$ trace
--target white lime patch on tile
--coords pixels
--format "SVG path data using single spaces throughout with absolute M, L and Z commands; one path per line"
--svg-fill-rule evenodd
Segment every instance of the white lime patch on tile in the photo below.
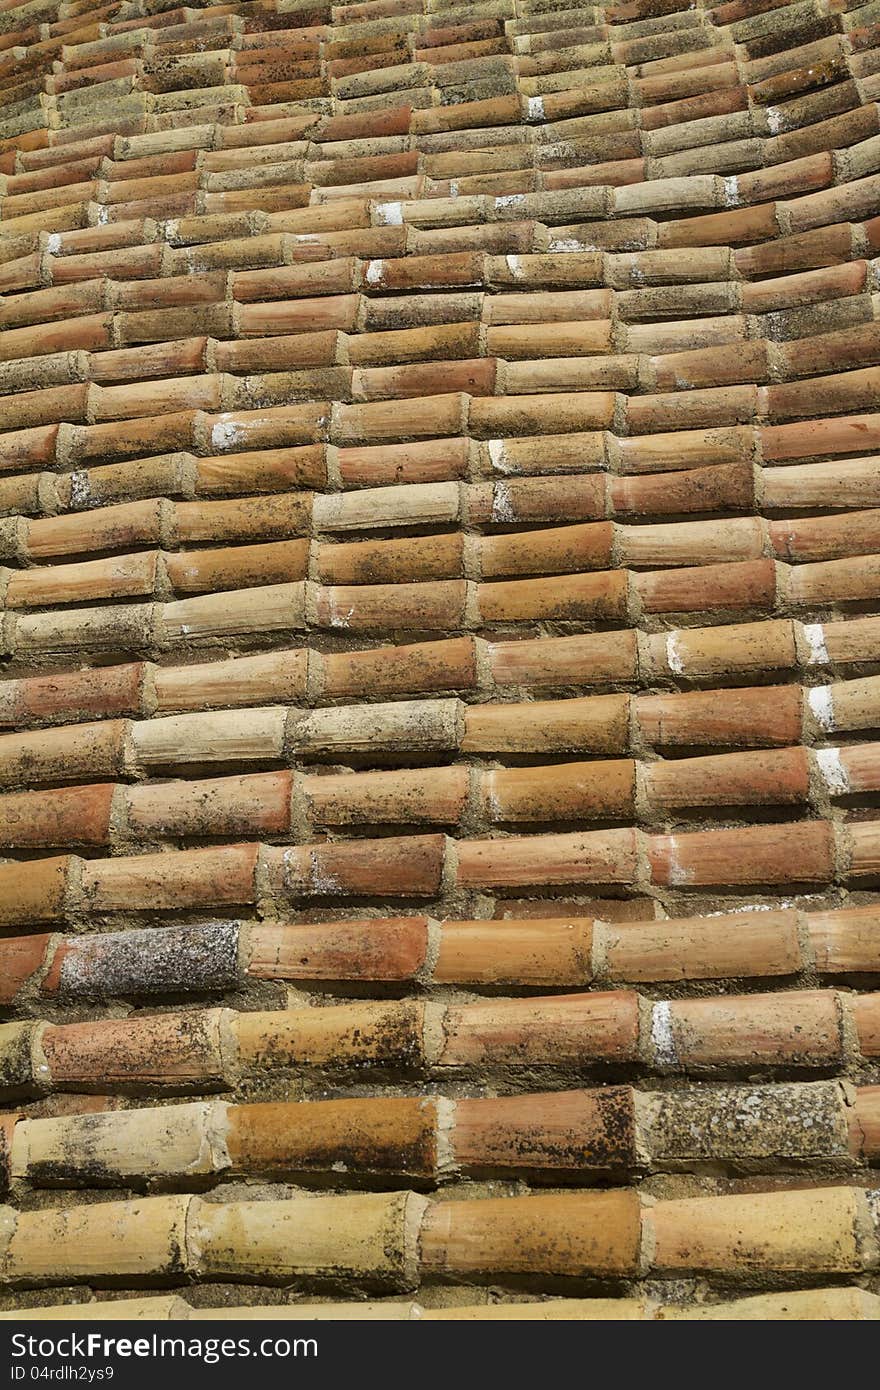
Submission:
M 371 285 L 376 285 L 381 283 L 384 272 L 384 262 L 381 260 L 371 260 L 368 264 L 366 272 L 366 282 Z
M 818 686 L 809 689 L 807 693 L 808 705 L 813 715 L 822 728 L 827 731 L 835 729 L 835 718 L 833 694 L 830 686 Z
M 456 1103 L 448 1098 L 438 1097 L 436 1101 L 437 1126 L 436 1133 L 437 1151 L 436 1162 L 438 1174 L 453 1174 L 457 1172 L 456 1154 L 452 1137 L 454 1132 Z
M 509 254 L 506 257 L 507 268 L 514 279 L 521 279 L 524 274 L 520 256 Z
M 729 207 L 737 206 L 739 199 L 739 192 L 737 176 L 729 176 L 724 178 L 724 195 L 725 205 Z
M 310 883 L 312 891 L 317 894 L 329 896 L 346 892 L 339 879 L 322 865 L 317 854 L 313 850 L 310 854 Z
M 594 250 L 596 248 L 575 238 L 558 238 L 551 239 L 550 250 L 554 252 L 576 252 Z
M 488 450 L 491 462 L 494 468 L 501 472 L 511 472 L 511 467 L 510 462 L 507 456 L 505 445 L 505 440 L 501 439 L 488 440 Z
M 715 918 L 734 915 L 738 913 L 765 912 L 778 910 L 778 904 L 759 904 L 748 904 L 739 906 L 735 909 L 730 911 L 722 910 L 715 911 L 703 914 L 707 918 Z
M 83 469 L 71 471 L 70 478 L 70 496 L 71 508 L 75 510 L 87 507 L 91 500 L 88 471 Z
M 545 113 L 543 96 L 529 96 L 527 110 L 528 119 L 533 121 L 545 119 Z
M 833 795 L 845 795 L 850 789 L 850 783 L 848 775 L 841 759 L 841 750 L 837 748 L 818 749 L 816 754 L 817 762 L 822 776 L 829 791 Z
M 166 221 L 164 228 L 165 239 L 169 242 L 176 242 L 179 237 L 179 220 L 173 219 Z
M 825 639 L 824 628 L 822 624 L 803 624 L 803 630 L 804 636 L 810 651 L 809 664 L 828 664 L 830 660 Z
M 376 215 L 380 224 L 390 226 L 403 224 L 403 208 L 400 202 L 379 203 L 376 208 Z
M 60 233 L 52 233 L 48 235 L 47 244 L 47 250 L 49 254 L 59 254 L 62 246 L 62 239 Z
M 667 634 L 666 641 L 666 656 L 668 668 L 672 673 L 680 675 L 684 673 L 685 667 L 683 656 L 679 641 L 679 634 L 676 630 Z
M 334 603 L 331 608 L 330 619 L 330 623 L 331 627 L 340 628 L 348 628 L 352 617 L 354 613 L 354 605 L 349 606 L 346 612 L 342 612 L 337 610 Z
M 495 484 L 493 495 L 492 521 L 514 523 L 517 519 L 514 504 L 507 484 L 499 482 Z
M 660 1066 L 673 1067 L 679 1063 L 672 1024 L 671 1007 L 668 1001 L 659 1001 L 652 1006 L 651 1035 L 655 1056 L 655 1063 Z
M 525 195 L 520 193 L 499 196 L 494 199 L 494 205 L 496 209 L 517 205 L 521 205 L 525 200 Z
M 219 421 L 212 427 L 211 438 L 212 445 L 219 449 L 231 447 L 240 442 L 241 436 L 239 428 L 234 421 Z
M 708 918 L 718 918 L 740 913 L 771 912 L 796 907 L 800 903 L 822 900 L 823 894 L 801 894 L 798 900 L 782 898 L 770 904 L 742 904 L 733 909 L 726 909 L 700 914 Z
M 684 886 L 693 881 L 694 870 L 684 867 L 680 862 L 679 857 L 677 835 L 671 834 L 666 837 L 669 848 L 669 880 L 670 886 Z
M 451 180 L 449 186 L 449 196 L 453 198 L 457 198 L 459 194 L 459 186 L 457 180 Z
M 786 127 L 785 117 L 780 109 L 773 107 L 767 107 L 766 111 L 768 127 L 772 135 L 776 135 L 782 132 Z

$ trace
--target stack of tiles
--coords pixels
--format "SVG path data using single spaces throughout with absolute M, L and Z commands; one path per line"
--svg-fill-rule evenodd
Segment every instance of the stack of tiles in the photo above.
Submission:
M 867 1319 L 880 1317 L 880 121 L 879 0 L 619 0 L 569 7 L 566 0 L 245 0 L 180 8 L 171 0 L 0 0 L 0 1305 L 3 1317 L 506 1319 Z

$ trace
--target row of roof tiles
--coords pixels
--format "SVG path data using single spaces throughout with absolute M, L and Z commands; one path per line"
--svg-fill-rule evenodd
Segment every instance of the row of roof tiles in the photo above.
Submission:
M 390 539 L 310 543 L 309 531 L 327 517 L 329 529 L 358 529 L 358 511 L 366 517 L 365 530 L 393 525 L 394 501 L 411 502 L 430 525 L 458 520 L 461 501 L 477 501 L 463 525 L 515 523 L 515 498 L 542 495 L 543 488 L 527 484 L 477 488 L 469 494 L 454 484 L 428 485 L 405 497 L 357 492 L 344 499 L 284 494 L 219 504 L 130 504 L 65 519 L 0 525 L 0 537 L 12 541 L 2 558 L 19 562 L 18 568 L 0 567 L 0 606 L 10 609 L 40 608 L 90 600 L 151 596 L 162 598 L 312 578 L 315 583 L 361 585 L 467 577 L 475 581 L 547 575 L 603 575 L 613 570 L 633 570 L 633 584 L 646 613 L 658 610 L 654 569 L 687 570 L 764 560 L 787 562 L 776 571 L 777 601 L 796 605 L 825 598 L 846 600 L 846 571 L 814 567 L 875 554 L 880 548 L 880 508 L 766 521 L 758 515 L 637 525 L 598 519 L 540 530 L 466 535 L 459 530 Z M 172 549 L 145 549 L 67 564 L 44 563 L 77 554 L 160 544 L 167 536 Z M 240 540 L 254 534 L 263 544 L 178 550 L 174 542 Z M 481 615 L 495 588 L 490 583 L 477 594 Z M 679 599 L 674 580 L 665 591 L 667 600 Z M 572 595 L 560 580 L 559 603 Z M 696 611 L 712 603 L 678 604 Z M 665 601 L 662 609 L 674 611 L 677 603 Z M 570 493 L 591 492 L 573 485 Z
M 339 334 L 338 346 L 352 362 L 358 353 L 405 346 L 408 340 L 387 335 L 453 326 L 470 325 L 481 341 L 503 329 L 546 331 L 549 351 L 555 324 L 578 324 L 580 333 L 604 335 L 592 348 L 628 347 L 658 355 L 691 345 L 711 347 L 751 337 L 786 343 L 804 337 L 807 326 L 834 332 L 872 320 L 878 267 L 865 259 L 766 281 L 738 281 L 732 277 L 728 256 L 709 249 L 689 262 L 689 273 L 676 276 L 664 253 L 637 253 L 625 258 L 577 252 L 506 258 L 497 276 L 484 263 L 493 259 L 459 252 L 443 259 L 441 274 L 450 282 L 442 292 L 428 290 L 438 258 L 413 256 L 388 265 L 348 258 L 194 277 L 91 279 L 84 265 L 80 281 L 66 283 L 51 263 L 47 270 L 58 286 L 3 298 L 0 341 L 5 360 L 18 361 L 62 350 L 84 351 L 97 345 L 88 335 L 104 331 L 108 346 L 116 330 L 132 344 L 160 341 L 173 326 L 182 335 L 242 332 L 245 313 L 287 316 L 277 324 L 302 338 L 304 349 L 318 332 Z M 372 274 L 372 287 L 387 274 L 400 281 L 393 296 L 354 293 L 371 288 L 366 275 Z M 71 256 L 60 261 L 64 271 L 79 274 L 81 262 L 115 254 L 101 252 L 92 257 Z M 668 282 L 652 288 L 626 288 L 640 277 Z M 492 293 L 466 286 L 495 279 Z M 537 288 L 543 283 L 568 283 L 563 291 Z M 267 324 L 256 322 L 251 336 L 264 336 Z M 365 330 L 366 340 L 349 329 Z
M 880 1086 L 849 1088 L 832 1081 L 733 1087 L 702 1086 L 662 1092 L 637 1090 L 630 1086 L 467 1099 L 382 1096 L 323 1101 L 234 1104 L 221 1100 L 40 1118 L 2 1117 L 3 1151 L 0 1155 L 0 1190 L 26 1182 L 35 1187 L 92 1185 L 96 1174 L 105 1188 L 172 1182 L 194 1187 L 209 1179 L 314 1179 L 336 1173 L 353 1186 L 391 1181 L 439 1184 L 470 1176 L 509 1179 L 536 1174 L 545 1181 L 612 1179 L 615 1183 L 643 1173 L 720 1164 L 757 1171 L 814 1164 L 844 1174 L 880 1160 Z
M 570 636 L 488 642 L 468 637 L 327 653 L 301 648 L 195 664 L 161 666 L 139 663 L 23 677 L 1 683 L 3 724 L 75 723 L 130 713 L 148 715 L 258 705 L 268 700 L 333 700 L 455 690 L 487 694 L 546 688 L 599 687 L 648 678 L 662 682 L 671 677 L 700 682 L 825 666 L 850 667 L 875 662 L 879 621 L 870 615 L 838 622 L 803 625 L 788 620 L 646 633 L 628 630 Z M 637 717 L 647 744 L 728 746 L 751 741 L 773 745 L 796 738 L 800 696 L 775 685 L 706 692 L 670 692 L 642 700 Z M 32 738 L 22 734 L 2 743 L 9 765 L 6 786 L 22 773 L 15 760 L 23 755 L 37 780 L 64 780 L 66 766 L 70 776 L 126 771 L 126 729 L 103 733 L 87 724 L 79 735 Z M 552 730 L 546 743 L 531 741 L 529 708 L 508 704 L 497 719 L 510 724 L 507 751 L 619 750 L 617 743 L 597 743 L 591 727 L 605 728 L 602 715 L 623 707 L 596 703 L 587 695 L 585 704 L 533 705 L 530 713 Z M 869 677 L 805 688 L 811 713 L 826 732 L 871 728 L 877 680 Z M 222 723 L 205 723 L 202 750 L 193 739 L 197 724 L 166 725 L 171 737 L 164 755 L 172 766 L 179 752 L 171 744 L 176 729 L 183 732 L 194 761 L 211 760 L 210 740 L 217 739 L 221 760 L 240 758 L 231 721 L 224 741 Z M 402 750 L 418 747 L 419 710 L 386 711 L 370 704 L 366 729 L 384 715 L 384 739 L 403 738 Z M 259 736 L 259 756 L 274 760 L 283 754 L 284 717 L 279 714 L 265 743 L 258 724 L 240 720 L 237 728 Z M 432 746 L 455 751 L 459 718 L 469 719 L 472 731 L 481 714 L 449 709 L 448 740 Z M 576 744 L 565 742 L 566 710 L 579 715 Z M 102 743 L 108 760 L 94 762 L 86 750 L 90 739 Z M 375 734 L 360 730 L 357 746 L 369 748 Z M 323 715 L 325 732 L 334 716 Z M 241 636 L 248 627 L 229 628 Z
M 190 1196 L 165 1196 L 28 1212 L 2 1209 L 5 1245 L 0 1277 L 6 1286 L 120 1282 L 150 1287 L 201 1280 L 258 1281 L 305 1286 L 352 1286 L 386 1292 L 414 1290 L 421 1275 L 460 1282 L 493 1275 L 623 1280 L 648 1272 L 673 1279 L 686 1271 L 706 1271 L 731 1280 L 779 1273 L 789 1278 L 868 1273 L 878 1266 L 875 1202 L 863 1188 L 813 1186 L 801 1190 L 649 1202 L 630 1190 L 433 1201 L 412 1192 L 221 1202 Z
M 0 473 L 55 463 L 85 465 L 102 460 L 161 457 L 167 471 L 175 466 L 162 456 L 170 452 L 193 451 L 200 455 L 295 447 L 328 440 L 343 446 L 405 443 L 435 440 L 445 454 L 447 439 L 463 434 L 497 443 L 497 461 L 505 473 L 519 471 L 519 459 L 532 455 L 531 473 L 553 472 L 557 453 L 564 471 L 574 470 L 570 450 L 582 451 L 586 433 L 594 468 L 604 461 L 607 433 L 618 410 L 626 415 L 629 433 L 618 435 L 617 447 L 635 471 L 684 465 L 681 447 L 696 446 L 696 462 L 727 461 L 752 454 L 753 441 L 760 437 L 765 461 L 819 458 L 830 452 L 858 455 L 871 446 L 879 417 L 868 413 L 875 402 L 879 368 L 869 368 L 770 387 L 740 385 L 628 398 L 611 391 L 561 391 L 510 396 L 474 396 L 459 392 L 350 404 L 323 401 L 266 405 L 261 409 L 219 410 L 223 377 L 211 376 L 144 384 L 135 391 L 128 387 L 65 386 L 6 398 L 6 423 L 38 419 L 44 411 L 62 416 L 62 423 L 33 424 L 0 434 Z M 291 374 L 279 373 L 262 378 L 282 401 L 291 387 Z M 90 402 L 107 403 L 106 418 L 99 423 L 63 423 L 66 416 L 87 420 Z M 777 424 L 759 425 L 757 431 L 737 427 L 758 419 L 771 401 Z M 203 392 L 208 410 L 179 407 L 192 399 L 193 381 Z M 313 476 L 324 456 L 312 450 L 303 457 Z M 138 416 L 126 392 L 137 395 L 139 409 L 162 410 L 161 414 Z M 675 422 L 682 431 L 662 432 L 657 427 Z M 398 454 L 405 462 L 411 455 L 407 448 Z M 547 439 L 550 457 L 540 453 Z
M 9 612 L 3 631 L 3 651 L 28 660 L 79 652 L 145 653 L 243 639 L 261 628 L 252 604 L 260 603 L 266 630 L 284 638 L 307 629 L 352 633 L 393 632 L 401 635 L 483 628 L 487 625 L 550 621 L 615 624 L 641 613 L 748 616 L 866 601 L 877 595 L 877 557 L 870 555 L 789 568 L 764 560 L 656 571 L 606 571 L 565 577 L 484 582 L 446 580 L 320 587 L 304 581 L 224 591 L 168 603 L 113 604 L 94 608 L 58 609 L 34 614 Z M 631 666 L 635 657 L 634 637 L 616 653 L 613 637 L 605 659 Z M 769 642 L 792 627 L 771 630 Z M 535 652 L 523 651 L 526 670 Z M 856 630 L 852 639 L 857 648 L 861 632 Z M 138 586 L 149 595 L 153 584 Z
M 532 905 L 553 917 L 437 921 L 415 917 L 381 917 L 301 923 L 234 920 L 63 936 L 56 934 L 5 937 L 0 945 L 3 968 L 0 1004 L 40 1008 L 53 1001 L 66 1006 L 92 1000 L 235 991 L 254 981 L 411 983 L 418 985 L 516 986 L 522 988 L 581 986 L 607 983 L 789 977 L 814 973 L 822 978 L 877 975 L 880 914 L 873 905 L 802 912 L 791 908 L 684 918 L 609 922 L 577 914 L 565 916 L 557 903 L 540 901 Z
M 686 392 L 714 384 L 767 383 L 756 403 L 757 413 L 773 421 L 804 413 L 797 394 L 783 385 L 823 371 L 868 366 L 880 359 L 880 327 L 864 314 L 880 308 L 880 295 L 841 310 L 837 317 L 856 319 L 849 326 L 790 340 L 748 336 L 734 315 L 721 329 L 697 320 L 693 327 L 624 329 L 630 345 L 676 349 L 668 352 L 612 351 L 610 320 L 573 320 L 540 326 L 527 324 L 484 328 L 474 320 L 354 336 L 333 324 L 349 323 L 352 303 L 323 299 L 314 315 L 303 301 L 291 310 L 284 301 L 261 305 L 246 314 L 255 331 L 235 342 L 198 332 L 145 346 L 112 347 L 113 336 L 127 315 L 93 315 L 69 325 L 69 340 L 89 345 L 67 348 L 68 329 L 48 331 L 45 354 L 3 361 L 0 371 L 0 423 L 30 425 L 40 413 L 40 387 L 46 392 L 46 415 L 83 420 L 130 418 L 138 411 L 156 410 L 164 393 L 171 409 L 181 407 L 180 387 L 165 379 L 180 375 L 189 400 L 208 410 L 226 402 L 230 407 L 330 395 L 338 402 L 386 400 L 445 393 L 458 387 L 474 397 L 612 388 L 652 393 L 661 390 Z M 121 332 L 130 342 L 172 331 L 175 323 L 154 323 L 152 311 Z M 232 333 L 235 327 L 224 306 L 208 306 L 191 325 Z M 623 430 L 642 428 L 639 396 L 632 395 Z M 59 388 L 81 380 L 93 383 L 85 392 L 74 390 L 66 402 Z M 117 410 L 122 389 L 132 397 L 124 412 Z M 307 325 L 323 323 L 330 328 L 298 332 Z
M 771 426 L 725 425 L 627 436 L 577 428 L 578 421 L 560 416 L 565 434 L 508 434 L 503 438 L 477 441 L 459 433 L 359 445 L 303 444 L 303 407 L 290 406 L 214 418 L 200 412 L 183 412 L 113 429 L 54 425 L 21 431 L 3 461 L 12 476 L 4 480 L 4 513 L 14 512 L 20 496 L 24 513 L 37 508 L 75 510 L 153 497 L 234 496 L 240 493 L 288 492 L 291 488 L 389 486 L 501 474 L 516 497 L 512 479 L 560 474 L 620 473 L 628 482 L 608 484 L 611 489 L 632 488 L 636 502 L 650 483 L 632 481 L 637 474 L 667 475 L 657 481 L 657 492 L 678 486 L 685 490 L 671 508 L 674 514 L 694 510 L 700 487 L 688 491 L 688 485 L 729 475 L 708 470 L 763 461 L 776 469 L 792 460 L 821 460 L 824 471 L 768 472 L 760 478 L 770 506 L 831 506 L 837 494 L 846 506 L 871 500 L 858 489 L 860 470 L 869 475 L 875 456 L 862 454 L 880 444 L 880 415 L 856 414 Z M 574 520 L 583 520 L 582 504 L 568 493 L 564 501 L 575 509 Z M 355 511 L 362 504 L 334 499 L 338 512 Z M 830 476 L 840 472 L 843 492 L 834 493 Z M 596 481 L 579 479 L 571 486 L 595 490 Z M 390 515 L 388 525 L 406 525 L 405 515 Z M 825 460 L 826 454 L 856 455 L 854 459 Z M 61 471 L 71 461 L 86 464 L 70 473 Z M 648 500 L 649 509 L 665 511 L 656 497 Z M 33 464 L 32 474 L 15 474 L 14 469 Z M 121 458 L 122 462 L 98 464 L 100 457 Z M 778 492 L 794 482 L 806 489 Z M 171 453 L 146 453 L 164 444 Z M 809 490 L 813 479 L 822 484 L 817 494 Z M 57 477 L 40 470 L 58 467 Z M 460 431 L 461 419 L 447 422 Z M 388 507 L 402 495 L 393 491 Z M 425 524 L 417 514 L 412 524 Z
M 7 849 L 108 845 L 117 850 L 188 838 L 223 839 L 238 835 L 261 835 L 310 840 L 324 827 L 348 834 L 373 826 L 457 826 L 462 833 L 498 825 L 573 824 L 637 819 L 642 823 L 667 825 L 669 817 L 712 819 L 712 811 L 728 821 L 736 807 L 750 816 L 761 806 L 827 809 L 829 800 L 880 792 L 880 744 L 875 742 L 809 751 L 802 746 L 649 762 L 616 759 L 488 769 L 455 765 L 404 770 L 306 774 L 285 771 L 129 786 L 110 782 L 0 795 L 0 847 Z M 169 760 L 186 764 L 188 755 L 177 746 Z
M 666 1074 L 843 1073 L 880 1056 L 880 994 L 825 989 L 651 1000 L 628 990 L 454 1003 L 413 999 L 246 1012 L 210 1008 L 58 1024 L 29 1020 L 2 1024 L 2 1095 L 8 1099 L 65 1091 L 148 1095 L 227 1090 L 248 1079 L 265 1082 L 273 1076 L 318 1079 L 325 1088 L 333 1076 L 393 1075 L 397 1083 L 406 1078 L 460 1074 L 516 1083 L 537 1071 L 556 1079 L 625 1069 Z

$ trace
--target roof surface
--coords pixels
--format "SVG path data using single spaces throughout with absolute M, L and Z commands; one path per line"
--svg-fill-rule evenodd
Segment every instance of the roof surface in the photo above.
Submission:
M 347 5 L 261 0 L 179 9 L 157 0 L 0 0 L 0 992 L 0 1316 L 504 1318 L 876 1319 L 880 1295 L 880 690 L 880 3 L 640 0 L 565 8 L 565 0 L 375 0 Z

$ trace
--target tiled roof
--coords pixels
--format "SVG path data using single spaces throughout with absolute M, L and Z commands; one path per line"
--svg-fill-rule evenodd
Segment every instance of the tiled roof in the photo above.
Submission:
M 173 8 L 171 0 L 0 0 L 0 1285 L 0 1317 L 855 1320 L 880 1318 L 880 203 L 880 7 L 876 1 L 631 0 L 566 7 L 568 0 L 251 0 Z

